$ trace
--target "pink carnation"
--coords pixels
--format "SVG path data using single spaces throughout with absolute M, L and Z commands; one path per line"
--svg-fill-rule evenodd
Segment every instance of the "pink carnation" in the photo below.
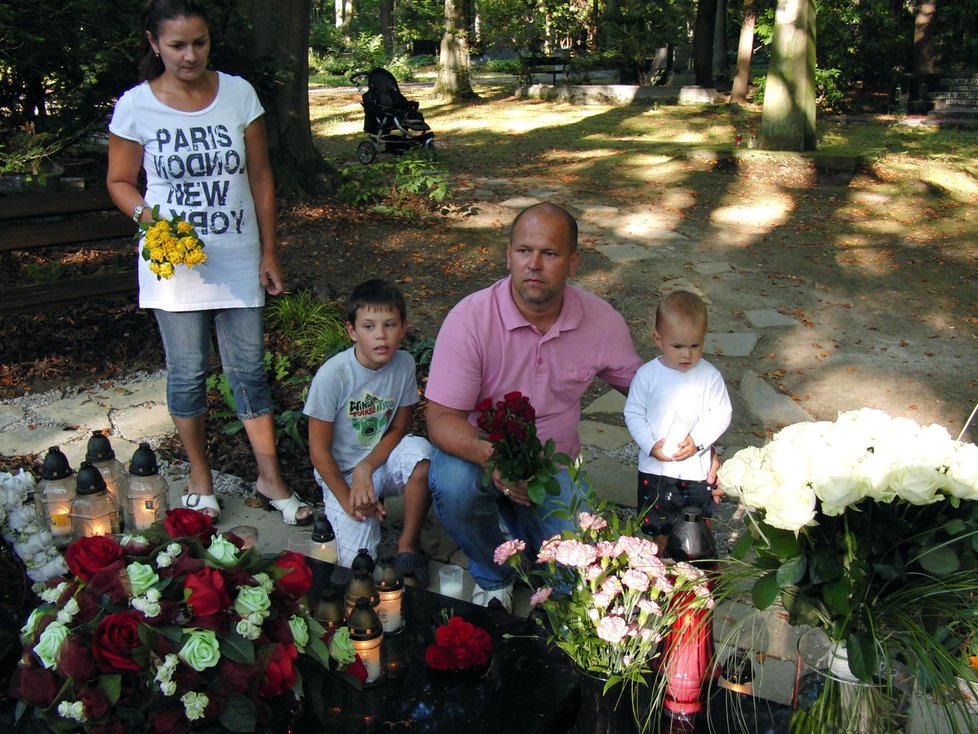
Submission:
M 525 542 L 521 540 L 509 540 L 499 545 L 494 552 L 494 561 L 499 565 L 504 565 L 511 557 L 520 553 L 525 549 Z
M 597 543 L 595 547 L 598 557 L 603 558 L 612 558 L 617 556 L 617 544 L 611 541 L 603 540 Z
M 604 572 L 603 566 L 595 562 L 587 567 L 584 572 L 584 577 L 587 581 L 592 582 L 599 578 Z
M 596 630 L 598 637 L 612 644 L 617 644 L 628 634 L 628 625 L 621 617 L 605 616 L 598 622 Z
M 551 595 L 554 590 L 550 587 L 541 587 L 530 597 L 530 607 L 534 607 L 538 606 L 547 600 Z
M 666 567 L 662 560 L 656 556 L 641 556 L 643 557 L 629 559 L 629 567 L 652 577 L 666 576 Z
M 594 562 L 597 556 L 594 547 L 576 540 L 571 539 L 559 542 L 556 552 L 556 561 L 562 565 L 580 568 L 584 568 Z
M 601 590 L 613 597 L 623 593 L 623 589 L 621 581 L 615 576 L 609 576 L 602 584 Z
M 590 530 L 599 531 L 606 528 L 608 524 L 605 519 L 597 515 L 585 512 L 578 513 L 578 523 L 581 530 L 585 531 Z
M 607 608 L 612 603 L 612 596 L 605 592 L 601 591 L 596 593 L 592 597 L 592 601 L 595 607 L 603 609 Z
M 556 561 L 556 552 L 561 540 L 559 535 L 555 535 L 541 543 L 536 562 L 539 564 L 547 563 Z
M 661 607 L 655 602 L 649 599 L 643 597 L 638 602 L 638 606 L 640 610 L 656 617 L 661 617 L 663 613 Z
M 628 588 L 636 591 L 643 592 L 647 590 L 649 586 L 649 577 L 645 574 L 638 571 L 630 569 L 623 574 L 622 579 L 622 584 Z

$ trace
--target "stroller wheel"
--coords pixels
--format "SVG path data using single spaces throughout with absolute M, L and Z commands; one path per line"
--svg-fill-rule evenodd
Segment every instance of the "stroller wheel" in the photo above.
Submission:
M 371 141 L 364 141 L 359 144 L 356 151 L 357 159 L 364 164 L 370 164 L 375 158 L 377 154 L 377 148 Z
M 436 156 L 435 144 L 433 138 L 430 138 L 425 141 L 421 149 L 421 156 L 427 161 L 433 161 Z

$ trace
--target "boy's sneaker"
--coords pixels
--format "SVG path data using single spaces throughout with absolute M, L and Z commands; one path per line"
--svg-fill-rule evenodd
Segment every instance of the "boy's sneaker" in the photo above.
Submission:
M 511 614 L 513 609 L 513 581 L 506 586 L 498 589 L 488 590 L 484 589 L 475 583 L 472 598 L 472 603 L 476 605 L 485 607 L 498 606 L 502 607 L 506 612 Z

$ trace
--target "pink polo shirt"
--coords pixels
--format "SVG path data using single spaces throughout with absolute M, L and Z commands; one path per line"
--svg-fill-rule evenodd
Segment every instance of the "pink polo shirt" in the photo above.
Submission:
M 471 410 L 486 397 L 501 399 L 506 393 L 517 390 L 528 396 L 537 413 L 538 435 L 543 442 L 553 437 L 559 450 L 576 457 L 581 446 L 578 431 L 582 395 L 596 377 L 616 387 L 627 388 L 642 362 L 634 347 L 625 320 L 610 304 L 590 293 L 569 285 L 565 289 L 561 311 L 555 323 L 543 335 L 522 316 L 513 299 L 509 277 L 463 299 L 449 312 L 437 336 L 425 397 L 449 408 L 470 411 L 469 422 L 476 426 L 478 414 Z

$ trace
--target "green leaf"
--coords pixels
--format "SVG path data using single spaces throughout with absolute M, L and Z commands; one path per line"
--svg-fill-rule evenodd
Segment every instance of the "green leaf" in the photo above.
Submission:
M 876 647 L 872 635 L 866 632 L 856 631 L 849 633 L 846 639 L 847 652 L 850 671 L 859 679 L 864 682 L 869 683 L 873 682 L 873 677 L 879 666 Z
M 928 572 L 938 576 L 948 575 L 957 571 L 960 567 L 960 561 L 956 552 L 950 546 L 939 546 L 923 551 L 919 557 L 920 565 Z
M 757 609 L 762 610 L 767 609 L 777 598 L 781 590 L 777 582 L 777 574 L 774 572 L 763 575 L 753 586 L 751 592 L 752 599 L 754 604 Z
M 106 696 L 112 706 L 118 702 L 121 695 L 121 674 L 104 674 L 98 678 L 98 686 Z
M 817 584 L 831 582 L 843 575 L 844 569 L 838 558 L 837 554 L 832 548 L 819 548 L 808 554 L 808 571 L 810 583 Z
M 960 518 L 953 518 L 946 523 L 944 527 L 945 531 L 950 535 L 953 536 L 961 535 L 967 531 L 967 524 Z
M 768 551 L 783 560 L 799 554 L 802 550 L 798 539 L 793 532 L 767 527 L 765 527 L 765 533 L 769 541 L 768 547 Z
M 234 732 L 254 732 L 256 724 L 256 711 L 254 703 L 247 696 L 234 696 L 227 699 L 227 705 L 220 718 L 221 725 L 228 730 Z
M 527 491 L 530 499 L 533 503 L 538 505 L 543 502 L 547 494 L 544 486 L 532 480 L 527 487 Z
M 243 637 L 235 631 L 232 631 L 219 637 L 221 655 L 233 662 L 245 664 L 255 664 L 254 644 Z
M 561 466 L 568 467 L 572 466 L 574 462 L 572 458 L 566 453 L 559 452 L 554 454 L 551 458 L 553 462 Z
M 807 568 L 807 560 L 805 555 L 799 554 L 788 559 L 781 564 L 776 573 L 777 582 L 779 587 L 783 588 L 796 585 L 804 578 Z
M 743 560 L 752 547 L 753 545 L 753 538 L 749 533 L 745 533 L 738 538 L 729 555 L 736 560 Z
M 850 588 L 849 579 L 843 576 L 822 586 L 822 599 L 831 613 L 835 615 L 842 616 L 847 615 L 850 610 L 849 596 Z

